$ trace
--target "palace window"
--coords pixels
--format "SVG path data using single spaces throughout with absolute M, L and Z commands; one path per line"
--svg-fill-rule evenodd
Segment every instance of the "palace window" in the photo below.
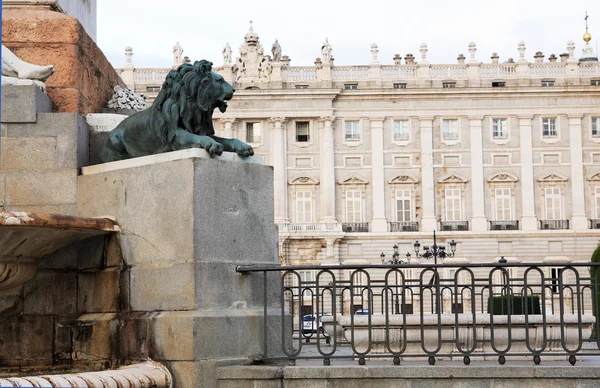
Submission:
M 508 136 L 508 121 L 505 119 L 493 119 L 492 121 L 493 133 L 493 138 L 496 139 L 506 139 Z
M 591 86 L 600 86 L 600 79 L 596 80 L 591 80 L 590 83 Z
M 348 140 L 352 141 L 356 141 L 360 140 L 360 128 L 358 119 L 353 121 L 345 121 L 345 139 Z
M 544 87 L 550 87 L 555 86 L 555 81 L 541 81 L 541 86 Z
M 442 139 L 445 140 L 458 140 L 459 138 L 458 120 L 454 119 L 452 120 L 448 120 L 444 119 L 446 120 L 442 120 Z
M 592 117 L 591 119 L 592 137 L 595 138 L 600 138 L 600 117 Z
M 500 82 L 492 82 L 492 87 L 505 87 L 505 82 L 502 82 L 498 81 Z
M 462 194 L 460 189 L 452 188 L 454 189 L 445 189 L 445 221 L 462 221 Z
M 344 84 L 344 89 L 347 90 L 354 90 L 358 89 L 358 84 Z
M 554 138 L 558 136 L 556 118 L 543 118 L 542 120 L 543 132 L 543 137 L 546 138 Z
M 408 222 L 412 221 L 411 208 L 412 208 L 411 199 L 411 190 L 396 190 L 395 194 L 396 212 L 396 222 Z
M 298 191 L 296 194 L 296 215 L 297 223 L 312 223 L 312 191 Z
M 394 141 L 404 141 L 409 140 L 409 124 L 408 120 L 394 120 L 394 130 L 393 137 Z
M 161 88 L 160 86 L 148 86 L 147 88 L 146 86 L 146 91 L 149 92 L 160 92 Z
M 456 83 L 454 82 L 443 82 L 442 87 L 445 88 L 454 88 L 456 87 Z
M 495 207 L 495 221 L 507 221 L 512 220 L 512 212 L 511 205 L 512 201 L 511 190 L 510 188 L 496 188 L 495 191 L 494 203 Z
M 561 195 L 561 191 L 559 187 L 545 187 L 545 202 L 546 220 L 562 220 Z
M 246 141 L 249 143 L 261 143 L 261 123 L 257 122 L 249 122 L 247 123 L 246 124 Z
M 310 87 L 307 85 L 295 85 L 295 88 L 298 89 L 307 89 Z
M 346 222 L 352 223 L 355 222 L 362 222 L 362 194 L 361 190 L 350 190 L 346 192 Z
M 310 138 L 309 127 L 309 122 L 296 122 L 296 142 L 309 142 Z
M 394 83 L 393 86 L 394 89 L 406 89 L 407 85 L 406 83 Z

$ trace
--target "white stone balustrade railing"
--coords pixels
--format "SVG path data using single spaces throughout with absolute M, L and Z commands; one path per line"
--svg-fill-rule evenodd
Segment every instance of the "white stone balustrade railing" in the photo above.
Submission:
M 284 75 L 283 78 L 286 81 L 312 81 L 318 79 L 317 71 L 316 67 L 287 67 L 283 72 Z
M 382 66 L 382 78 L 386 80 L 393 79 L 414 79 L 418 77 L 417 66 Z
M 530 73 L 531 77 L 556 77 L 565 76 L 566 72 L 566 68 L 564 63 L 552 63 L 544 64 L 534 63 L 529 65 L 530 67 Z
M 593 63 L 587 62 L 589 63 L 580 63 L 579 66 L 580 75 L 583 76 L 600 76 L 600 63 Z
M 342 232 L 342 223 L 292 223 L 290 224 L 278 224 L 279 232 L 282 233 L 293 233 L 316 232 Z
M 369 66 L 336 66 L 331 68 L 331 78 L 334 80 L 361 80 L 369 78 Z
M 467 75 L 467 67 L 464 65 L 432 65 L 430 69 L 431 78 L 436 79 L 452 79 L 465 78 Z
M 162 84 L 164 81 L 170 69 L 134 69 L 135 79 L 135 83 L 157 83 Z
M 531 78 L 536 85 L 540 78 L 559 78 L 568 76 L 585 78 L 592 77 L 600 77 L 600 63 L 592 62 L 586 62 L 571 64 L 564 62 L 545 62 L 541 63 L 502 63 L 494 64 L 490 63 L 471 65 L 462 64 L 430 65 L 387 65 L 331 66 L 329 75 L 323 72 L 328 68 L 320 69 L 316 66 L 286 66 L 281 69 L 281 79 L 285 82 L 317 82 L 331 80 L 335 82 L 354 81 L 385 81 L 389 82 L 407 80 L 418 80 L 421 86 L 421 81 L 432 80 L 457 80 L 466 79 L 470 81 L 479 79 L 486 80 L 495 79 L 499 80 L 521 78 Z M 130 80 L 136 84 L 162 84 L 168 73 L 172 69 L 146 68 L 134 68 L 132 69 L 115 69 L 124 78 Z M 227 75 L 230 70 L 226 67 L 215 67 L 213 71 L 218 72 L 228 79 Z M 581 85 L 589 85 L 589 80 L 581 79 Z M 370 71 L 377 67 L 380 71 Z M 128 85 L 132 90 L 134 85 Z
M 516 64 L 482 64 L 480 67 L 480 78 L 494 78 L 503 79 L 512 78 L 516 78 L 517 75 Z

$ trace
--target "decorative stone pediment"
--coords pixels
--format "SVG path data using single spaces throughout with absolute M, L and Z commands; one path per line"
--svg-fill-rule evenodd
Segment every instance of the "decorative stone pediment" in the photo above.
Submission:
M 497 173 L 488 178 L 487 182 L 494 183 L 498 183 L 509 182 L 513 183 L 518 181 L 518 177 L 510 173 L 504 172 L 500 173 Z
M 309 177 L 299 177 L 294 179 L 289 182 L 290 185 L 318 185 L 319 181 L 313 178 Z
M 272 71 L 272 61 L 270 56 L 264 54 L 264 50 L 258 36 L 253 30 L 252 25 L 249 31 L 245 36 L 243 45 L 240 48 L 239 55 L 236 59 L 232 69 L 236 82 L 247 83 L 269 82 Z
M 565 182 L 569 179 L 568 178 L 562 175 L 555 172 L 551 172 L 553 173 L 548 174 L 541 178 L 538 178 L 537 181 L 540 182 L 552 183 L 553 182 Z
M 438 181 L 438 183 L 446 184 L 449 183 L 458 183 L 465 184 L 469 181 L 467 179 L 457 174 L 451 174 L 447 176 Z
M 338 184 L 343 185 L 367 185 L 369 182 L 364 179 L 360 177 L 355 175 L 352 175 L 342 181 L 338 181 Z
M 390 184 L 414 184 L 418 183 L 418 180 L 411 176 L 407 175 L 399 175 L 394 177 L 387 182 Z
M 592 174 L 587 177 L 587 180 L 592 181 L 600 181 L 600 172 L 597 172 Z

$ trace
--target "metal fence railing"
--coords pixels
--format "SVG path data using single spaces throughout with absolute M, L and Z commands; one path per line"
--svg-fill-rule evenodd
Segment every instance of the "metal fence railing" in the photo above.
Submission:
M 363 366 L 367 361 L 390 357 L 397 366 L 403 360 L 427 360 L 432 366 L 438 359 L 461 360 L 468 365 L 473 357 L 505 363 L 507 359 L 531 360 L 537 365 L 543 359 L 562 359 L 574 364 L 581 355 L 600 355 L 600 344 L 595 337 L 600 328 L 595 318 L 600 292 L 594 271 L 600 264 L 590 263 L 502 263 L 474 264 L 426 264 L 331 266 L 238 266 L 239 273 L 263 273 L 264 285 L 265 323 L 269 317 L 269 331 L 280 325 L 281 337 L 273 345 L 273 339 L 265 340 L 262 360 L 286 359 L 292 363 L 304 359 L 321 359 L 326 366 L 336 359 L 353 359 Z M 269 272 L 279 272 L 279 285 L 266 281 Z M 274 318 L 272 307 L 275 303 L 278 307 Z M 308 271 L 312 273 L 311 277 L 301 276 Z

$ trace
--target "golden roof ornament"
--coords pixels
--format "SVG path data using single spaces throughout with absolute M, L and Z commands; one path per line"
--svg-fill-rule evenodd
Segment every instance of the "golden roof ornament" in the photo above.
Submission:
M 591 40 L 592 36 L 589 32 L 588 29 L 588 25 L 587 21 L 589 17 L 586 10 L 585 22 L 586 24 L 586 31 L 584 35 L 583 36 L 583 40 L 587 43 Z

